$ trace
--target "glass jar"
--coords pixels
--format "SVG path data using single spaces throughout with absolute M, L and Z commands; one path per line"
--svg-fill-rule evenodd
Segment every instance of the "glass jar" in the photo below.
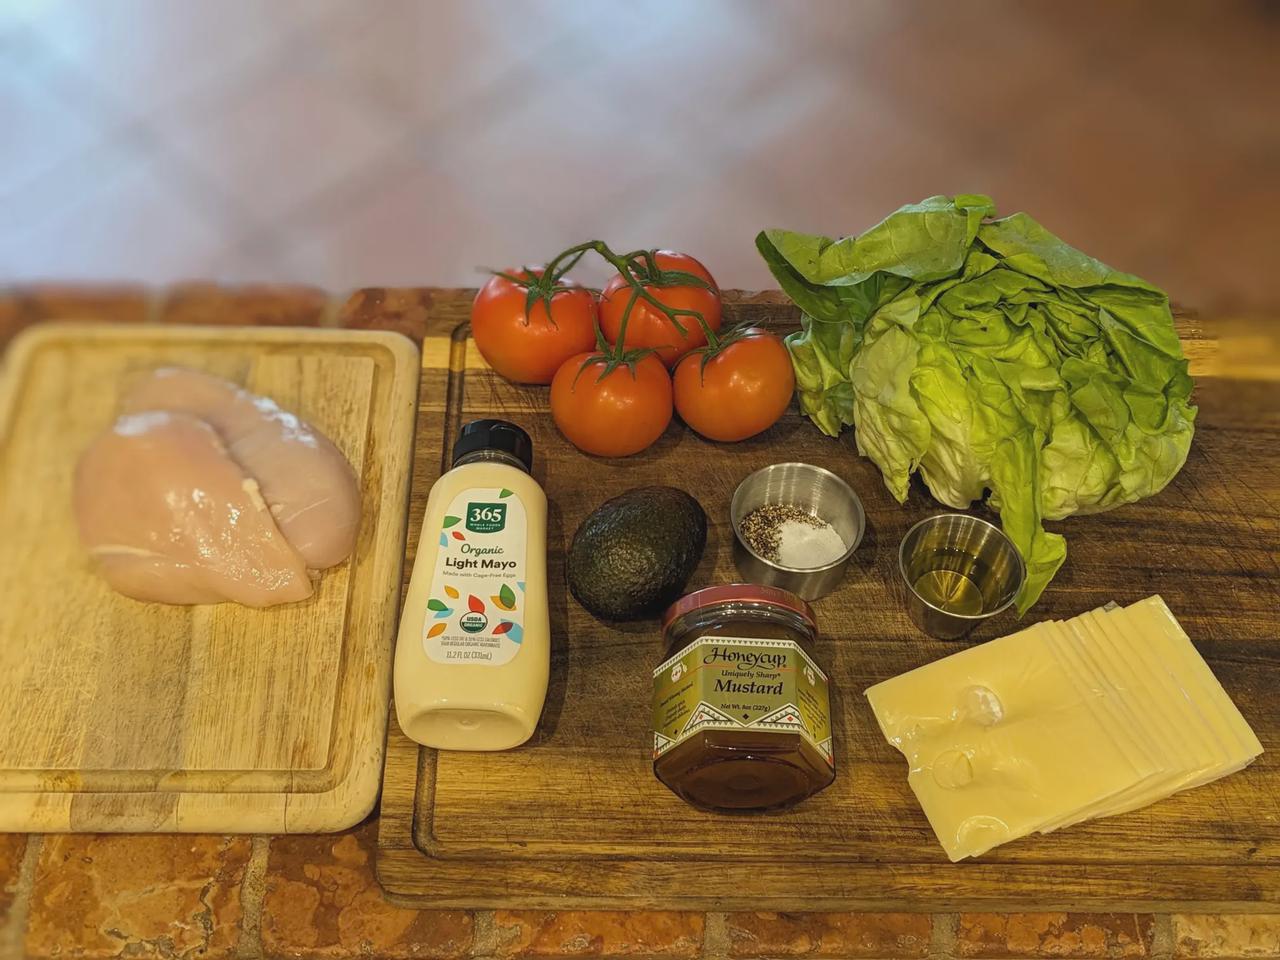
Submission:
M 834 779 L 828 678 L 816 662 L 813 651 L 817 630 L 813 612 L 805 601 L 784 589 L 736 583 L 694 591 L 679 600 L 664 614 L 664 659 L 654 672 L 653 697 L 654 771 L 658 779 L 689 804 L 713 811 L 763 811 L 793 805 L 829 785 Z

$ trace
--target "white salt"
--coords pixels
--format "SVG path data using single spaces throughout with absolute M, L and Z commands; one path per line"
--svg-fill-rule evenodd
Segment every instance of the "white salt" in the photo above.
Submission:
M 810 522 L 791 520 L 784 521 L 778 528 L 779 536 L 777 555 L 778 563 L 786 567 L 801 569 L 822 567 L 834 562 L 844 555 L 847 545 L 830 524 L 813 518 Z

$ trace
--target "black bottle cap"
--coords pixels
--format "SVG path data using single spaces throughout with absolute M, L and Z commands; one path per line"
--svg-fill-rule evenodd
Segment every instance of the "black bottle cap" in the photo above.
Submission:
M 464 424 L 453 447 L 452 456 L 454 466 L 464 457 L 481 450 L 493 450 L 506 453 L 518 459 L 528 473 L 532 470 L 533 444 L 527 432 L 513 423 L 498 419 L 480 419 Z

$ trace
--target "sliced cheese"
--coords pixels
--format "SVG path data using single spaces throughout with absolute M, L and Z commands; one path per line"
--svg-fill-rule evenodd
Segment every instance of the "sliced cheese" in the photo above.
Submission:
M 1074 627 L 1100 649 L 1116 654 L 1113 644 L 1123 644 L 1133 660 L 1141 661 L 1144 670 L 1168 699 L 1155 704 L 1171 735 L 1188 737 L 1181 765 L 1173 767 L 1164 781 L 1144 784 L 1114 802 L 1092 810 L 1082 811 L 1063 825 L 1091 818 L 1115 815 L 1144 807 L 1173 793 L 1207 783 L 1241 769 L 1261 752 L 1260 744 L 1160 597 L 1152 597 L 1128 608 L 1111 611 L 1096 611 L 1076 619 Z M 1142 701 L 1138 714 L 1145 714 L 1152 702 Z
M 1042 625 L 936 662 L 866 691 L 886 736 L 909 760 L 909 782 L 951 860 L 977 855 L 997 845 L 1036 831 L 1056 816 L 1057 808 L 1045 799 L 1070 811 L 1101 802 L 1151 774 L 1151 769 L 1136 767 L 1120 744 L 1124 732 L 1110 728 L 1038 636 Z M 1090 776 L 1080 776 L 1080 762 L 1089 763 Z
M 1146 775 L 1136 780 L 1126 788 L 1096 803 L 1062 815 L 1042 826 L 1039 832 L 1046 833 L 1132 805 L 1142 806 L 1149 802 L 1146 797 L 1159 794 L 1172 778 L 1170 771 L 1172 759 L 1148 733 L 1131 704 L 1114 685 L 1106 674 L 1096 672 L 1078 647 L 1073 646 L 1066 626 L 1058 621 L 1045 624 L 1046 642 L 1062 652 L 1064 659 L 1073 664 L 1075 670 L 1090 678 L 1100 693 L 1096 700 L 1099 710 L 1106 712 L 1109 729 L 1124 732 L 1136 745 L 1146 762 Z
M 1210 669 L 1161 597 L 1157 595 L 1132 605 L 1122 611 L 1137 629 L 1146 632 L 1157 641 L 1168 657 L 1166 662 L 1177 667 L 1183 677 L 1197 686 L 1201 696 L 1199 702 L 1208 712 L 1210 720 L 1221 737 L 1238 745 L 1242 757 L 1255 758 L 1263 752 L 1262 744 Z
M 1112 636 L 1117 610 L 1104 614 L 1099 611 L 1089 611 L 1064 624 L 1074 631 L 1082 644 L 1092 651 L 1104 670 L 1117 679 L 1139 718 L 1168 751 L 1175 766 L 1181 769 L 1198 764 L 1204 757 L 1204 746 L 1183 727 L 1176 691 L 1165 688 L 1135 648 L 1143 641 L 1134 636 Z
M 1132 606 L 1091 611 L 1065 622 L 1046 622 L 953 655 L 871 687 L 866 693 L 883 733 L 908 761 L 908 781 L 950 859 L 978 856 L 999 844 L 1036 832 L 1050 832 L 1088 819 L 1121 814 L 1241 769 L 1262 751 L 1260 743 L 1160 597 L 1153 597 Z
M 1150 633 L 1135 628 L 1127 621 L 1125 609 L 1118 609 L 1105 614 L 1095 610 L 1084 614 L 1080 619 L 1089 624 L 1095 635 L 1095 642 L 1129 664 L 1147 692 L 1146 705 L 1154 717 L 1159 716 L 1185 758 L 1188 768 L 1210 768 L 1221 760 L 1225 747 L 1208 727 L 1197 703 L 1190 697 L 1165 664 L 1153 652 L 1154 640 Z

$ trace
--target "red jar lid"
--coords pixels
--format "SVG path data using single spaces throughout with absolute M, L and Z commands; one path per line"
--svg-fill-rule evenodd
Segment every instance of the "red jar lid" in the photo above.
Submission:
M 811 607 L 804 599 L 784 589 L 769 586 L 739 583 L 722 585 L 700 589 L 685 595 L 670 606 L 664 614 L 662 622 L 664 632 L 676 619 L 694 611 L 710 606 L 735 603 L 748 603 L 765 604 L 781 608 L 804 618 L 815 632 L 817 628 L 815 616 Z

